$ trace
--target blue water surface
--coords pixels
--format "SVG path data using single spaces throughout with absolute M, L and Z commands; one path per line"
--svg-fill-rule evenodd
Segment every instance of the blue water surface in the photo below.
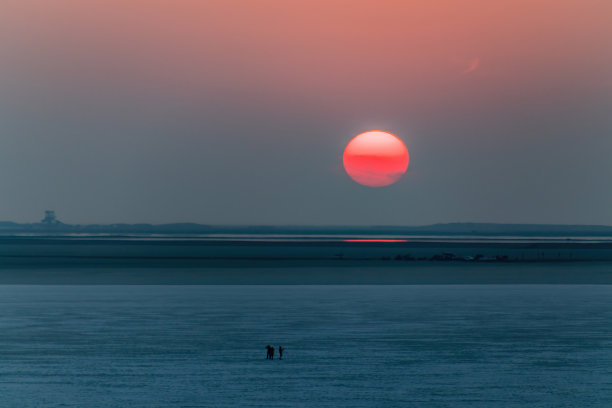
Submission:
M 612 286 L 572 285 L 324 286 L 14 286 L 0 286 L 0 407 L 528 407 L 612 407 Z M 283 361 L 265 359 L 265 345 L 282 346 L 286 349 Z

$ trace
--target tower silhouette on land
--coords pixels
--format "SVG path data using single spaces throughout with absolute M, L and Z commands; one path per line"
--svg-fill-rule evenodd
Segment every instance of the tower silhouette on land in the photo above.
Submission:
M 49 225 L 56 225 L 61 223 L 57 218 L 54 210 L 46 210 L 45 212 L 45 216 L 41 222 L 42 224 Z

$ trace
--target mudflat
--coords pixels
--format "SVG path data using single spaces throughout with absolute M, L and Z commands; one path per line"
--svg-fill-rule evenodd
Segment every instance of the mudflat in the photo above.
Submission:
M 410 240 L 395 241 L 375 240 L 275 240 L 136 238 L 112 237 L 99 238 L 49 237 L 5 237 L 0 239 L 0 283 L 9 284 L 420 284 L 539 283 L 612 284 L 612 243 L 596 241 L 590 242 L 555 241 L 435 240 L 426 241 Z

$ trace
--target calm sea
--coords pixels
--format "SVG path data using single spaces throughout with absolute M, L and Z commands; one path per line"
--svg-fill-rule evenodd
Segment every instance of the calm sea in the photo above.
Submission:
M 612 286 L 561 285 L 337 286 L 17 286 L 0 286 L 0 407 L 438 407 L 612 407 Z M 266 361 L 265 345 L 284 346 L 284 360 Z

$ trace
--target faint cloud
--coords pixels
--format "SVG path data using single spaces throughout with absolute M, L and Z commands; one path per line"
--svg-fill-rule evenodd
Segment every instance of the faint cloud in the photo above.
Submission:
M 470 73 L 474 71 L 478 68 L 480 64 L 480 59 L 477 57 L 475 57 L 471 59 L 470 58 L 468 67 L 461 72 L 461 75 L 465 75 Z

